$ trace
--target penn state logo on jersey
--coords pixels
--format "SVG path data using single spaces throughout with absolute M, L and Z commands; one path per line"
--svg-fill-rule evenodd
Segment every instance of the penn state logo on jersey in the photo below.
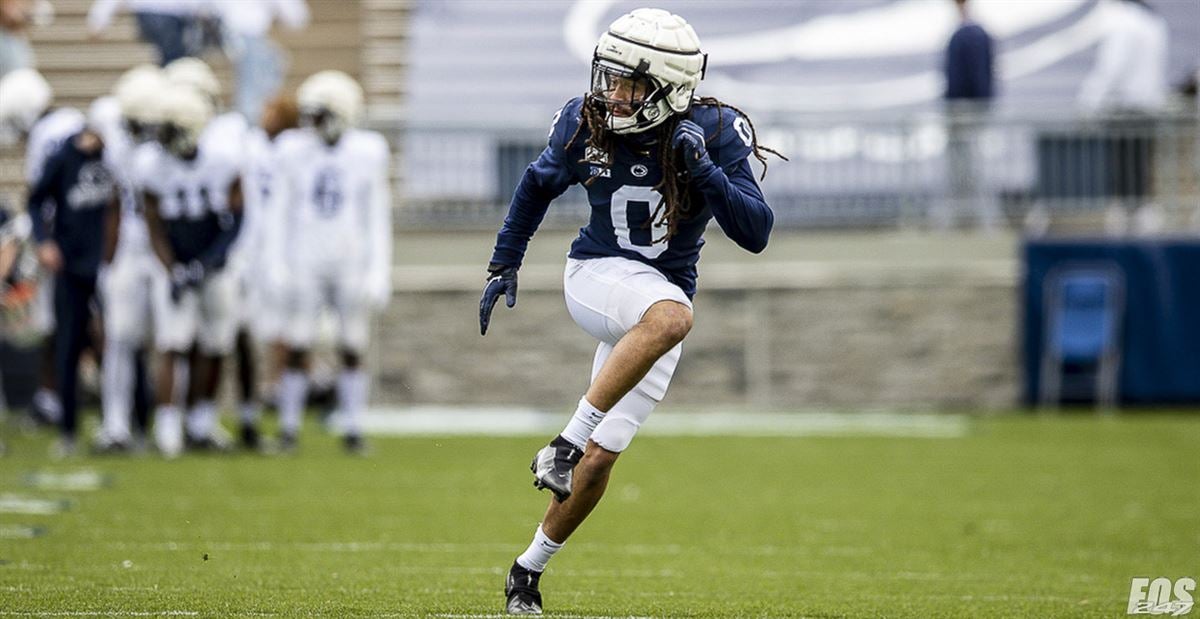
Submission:
M 106 166 L 101 161 L 92 161 L 84 164 L 80 169 L 76 183 L 69 191 L 67 197 L 68 207 L 73 210 L 80 210 L 98 208 L 106 205 L 113 193 L 114 181 Z
M 340 175 L 336 169 L 331 167 L 327 167 L 320 170 L 317 175 L 314 187 L 313 200 L 317 213 L 324 217 L 333 217 L 338 213 L 344 200 L 344 192 L 341 181 Z

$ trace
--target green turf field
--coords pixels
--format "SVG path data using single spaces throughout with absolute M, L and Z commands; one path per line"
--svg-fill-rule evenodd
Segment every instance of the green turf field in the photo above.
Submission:
M 1124 416 L 1109 420 L 1088 416 L 979 418 L 961 438 L 691 438 L 641 437 L 622 459 L 604 503 L 553 562 L 542 582 L 548 613 L 556 616 L 1124 617 L 1131 576 L 1200 577 L 1200 416 Z M 185 457 L 181 460 L 84 458 L 51 465 L 45 458 L 47 438 L 8 434 L 9 449 L 0 469 L 0 616 L 486 616 L 500 610 L 502 575 L 535 528 L 547 497 L 532 490 L 526 465 L 542 438 L 378 438 L 369 459 L 346 458 L 333 439 L 312 433 L 298 457 Z M 110 478 L 111 486 L 89 491 L 30 487 L 27 473 L 76 473 L 93 470 Z M 18 513 L 41 505 L 25 499 L 67 499 L 70 508 L 59 514 Z

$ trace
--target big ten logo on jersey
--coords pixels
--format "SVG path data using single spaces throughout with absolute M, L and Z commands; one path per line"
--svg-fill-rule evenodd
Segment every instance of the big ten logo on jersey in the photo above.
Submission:
M 317 213 L 324 217 L 333 217 L 341 208 L 344 197 L 340 176 L 336 169 L 328 167 L 319 171 L 316 177 L 313 196 L 313 200 Z
M 1148 614 L 1153 615 L 1183 616 L 1191 612 L 1194 605 L 1193 596 L 1196 586 L 1196 579 L 1184 577 L 1173 581 L 1168 578 L 1160 577 L 1155 579 L 1145 578 L 1133 578 L 1130 591 L 1127 614 L 1132 615 Z

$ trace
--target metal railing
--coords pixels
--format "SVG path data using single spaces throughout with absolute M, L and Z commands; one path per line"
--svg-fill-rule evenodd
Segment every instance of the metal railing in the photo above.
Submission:
M 990 113 L 976 110 L 945 114 L 857 116 L 797 116 L 757 123 L 760 142 L 788 155 L 790 162 L 772 160 L 763 188 L 781 226 L 848 228 L 1029 228 L 1036 231 L 1061 222 L 1075 222 L 1086 229 L 1112 225 L 1113 213 L 1129 215 L 1145 208 L 1154 210 L 1160 225 L 1171 229 L 1200 223 L 1200 141 L 1196 111 L 1177 111 L 1156 116 L 1128 114 L 1084 117 L 1071 112 Z M 512 191 L 526 166 L 545 146 L 545 128 L 410 126 L 391 127 L 403 154 L 399 186 L 401 222 L 417 226 L 491 226 L 501 220 Z M 578 186 L 557 201 L 547 216 L 547 226 L 573 227 L 586 219 L 586 196 Z

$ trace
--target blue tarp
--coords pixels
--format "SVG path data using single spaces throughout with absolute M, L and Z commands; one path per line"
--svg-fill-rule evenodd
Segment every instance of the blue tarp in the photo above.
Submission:
M 1118 393 L 1120 403 L 1136 405 L 1200 403 L 1200 240 L 1133 240 L 1082 239 L 1070 240 L 1028 241 L 1022 251 L 1025 269 L 1023 354 L 1025 399 L 1030 405 L 1037 401 L 1040 362 L 1045 342 L 1045 282 L 1053 272 L 1074 266 L 1115 268 L 1123 275 L 1125 312 L 1119 331 L 1122 354 Z

